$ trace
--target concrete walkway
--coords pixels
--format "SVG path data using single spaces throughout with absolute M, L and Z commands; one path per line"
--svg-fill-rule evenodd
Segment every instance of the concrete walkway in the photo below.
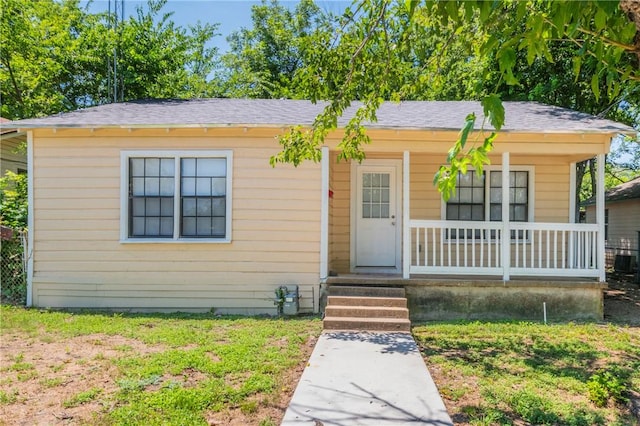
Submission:
M 314 426 L 389 425 L 453 425 L 440 396 L 412 336 L 408 333 L 328 332 L 324 332 L 319 338 L 286 412 L 282 424 L 287 426 L 300 425 Z

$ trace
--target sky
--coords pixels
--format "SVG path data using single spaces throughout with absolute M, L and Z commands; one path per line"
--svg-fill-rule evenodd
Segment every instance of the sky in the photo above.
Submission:
M 184 27 L 195 24 L 199 21 L 203 23 L 219 23 L 218 31 L 221 35 L 216 37 L 212 40 L 211 45 L 219 48 L 220 53 L 224 53 L 229 49 L 225 37 L 242 27 L 251 27 L 251 6 L 262 3 L 259 1 L 245 0 L 169 0 L 162 11 L 173 12 L 172 19 L 176 24 Z M 337 14 L 342 12 L 351 1 L 337 0 L 316 0 L 316 4 L 323 10 Z M 137 7 L 146 5 L 147 1 L 125 0 L 124 5 L 125 17 L 135 13 Z M 109 7 L 109 0 L 95 0 L 88 5 L 91 12 L 100 12 L 107 11 Z M 283 0 L 280 4 L 293 9 L 299 1 Z M 115 0 L 111 1 L 112 9 Z

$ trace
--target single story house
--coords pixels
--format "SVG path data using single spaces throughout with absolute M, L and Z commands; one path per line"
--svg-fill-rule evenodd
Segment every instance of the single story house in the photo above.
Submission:
M 16 121 L 11 125 L 27 134 L 30 195 L 28 305 L 44 307 L 71 307 L 137 310 L 210 311 L 239 314 L 275 313 L 274 292 L 280 285 L 299 286 L 301 312 L 319 312 L 327 285 L 377 283 L 406 287 L 412 319 L 498 317 L 542 318 L 542 307 L 545 303 L 552 318 L 601 318 L 604 281 L 604 192 L 597 195 L 595 224 L 574 223 L 575 163 L 595 156 L 602 160 L 616 134 L 634 132 L 630 127 L 569 110 L 530 102 L 505 102 L 506 120 L 483 174 L 472 171 L 459 177 L 456 194 L 446 203 L 431 182 L 470 111 L 483 120 L 479 102 L 385 102 L 367 131 L 372 139 L 363 162 L 337 162 L 341 131 L 354 110 L 348 111 L 325 141 L 321 163 L 269 166 L 269 158 L 280 150 L 277 137 L 292 125 L 310 126 L 324 105 L 294 100 L 202 99 L 194 100 L 150 100 L 104 105 L 49 117 Z M 598 182 L 603 182 L 604 168 L 598 169 Z
M 11 121 L 0 117 L 0 177 L 4 176 L 7 171 L 15 173 L 26 173 L 27 169 L 27 158 L 24 146 L 26 142 L 26 133 L 17 131 L 15 128 L 6 128 L 3 126 Z
M 622 271 L 631 271 L 635 267 L 638 254 L 638 250 L 640 227 L 640 176 L 627 182 L 610 189 L 605 194 L 605 228 L 604 233 L 606 257 L 606 267 L 615 266 Z M 592 197 L 584 202 L 587 223 L 596 223 L 596 200 Z

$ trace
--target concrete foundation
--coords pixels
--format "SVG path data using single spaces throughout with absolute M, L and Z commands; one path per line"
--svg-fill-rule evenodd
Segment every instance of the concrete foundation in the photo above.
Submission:
M 589 281 L 557 280 L 515 280 L 506 282 L 501 280 L 451 279 L 427 279 L 413 278 L 406 280 L 395 277 L 350 277 L 333 277 L 328 285 L 385 285 L 405 287 L 410 317 L 413 322 L 426 321 L 471 320 L 521 320 L 544 321 L 544 306 L 546 306 L 546 317 L 548 322 L 569 321 L 603 321 L 603 290 L 607 287 L 606 283 Z

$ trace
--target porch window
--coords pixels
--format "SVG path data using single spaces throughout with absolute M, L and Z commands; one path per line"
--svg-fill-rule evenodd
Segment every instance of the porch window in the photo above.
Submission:
M 472 169 L 465 174 L 459 173 L 457 177 L 456 191 L 446 204 L 446 220 L 459 221 L 488 221 L 502 221 L 502 170 L 487 168 L 481 175 Z M 520 166 L 523 169 L 510 171 L 509 204 L 509 220 L 513 222 L 526 222 L 531 220 L 530 213 L 530 176 L 533 168 Z M 495 238 L 494 232 L 467 229 L 466 238 Z M 446 238 L 458 238 L 457 231 L 454 229 L 447 231 Z M 529 238 L 529 232 L 517 231 L 520 240 Z M 516 239 L 516 231 L 511 231 L 511 238 Z
M 468 171 L 466 174 L 458 173 L 455 193 L 450 198 L 447 204 L 446 215 L 446 220 L 463 220 L 484 221 L 485 215 L 485 173 L 480 174 L 475 171 Z
M 231 153 L 227 151 L 193 152 L 130 152 L 122 154 L 123 174 L 123 182 L 126 182 L 126 199 L 123 206 L 122 233 L 122 240 L 137 240 L 162 241 L 181 240 L 225 242 L 230 241 L 231 210 L 230 205 L 231 185 L 230 181 Z
M 480 174 L 475 171 L 469 171 L 465 174 L 459 173 L 457 179 L 456 190 L 449 200 L 446 205 L 446 220 L 483 221 L 488 217 L 490 221 L 502 221 L 502 172 L 498 170 L 488 170 Z M 519 170 L 510 172 L 509 205 L 509 220 L 517 222 L 529 222 L 529 171 Z
M 509 220 L 513 222 L 528 222 L 528 203 L 529 171 L 510 171 L 509 176 L 510 185 L 509 186 Z M 490 171 L 490 221 L 502 221 L 502 171 Z

